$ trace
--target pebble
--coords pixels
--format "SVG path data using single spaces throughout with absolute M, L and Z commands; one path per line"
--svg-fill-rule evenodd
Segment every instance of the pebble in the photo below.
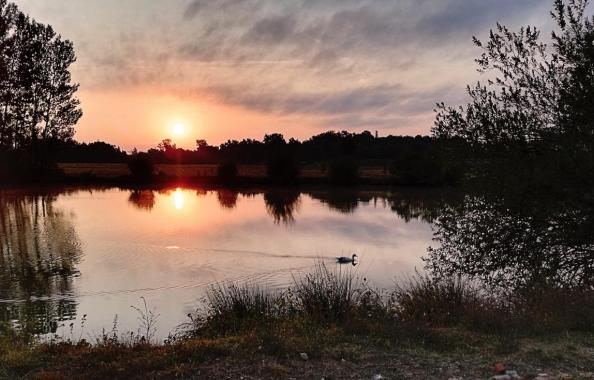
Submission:
M 309 358 L 307 353 L 300 353 L 300 355 L 301 359 L 307 361 Z
M 504 374 L 498 375 L 491 377 L 491 380 L 517 380 L 521 379 L 521 378 L 516 371 L 508 370 L 504 372 L 506 373 Z

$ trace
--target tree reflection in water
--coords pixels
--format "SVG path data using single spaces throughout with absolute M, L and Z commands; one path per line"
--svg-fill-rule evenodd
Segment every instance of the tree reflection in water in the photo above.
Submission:
M 217 192 L 217 198 L 220 206 L 224 209 L 234 209 L 237 205 L 239 194 L 237 191 L 226 189 L 218 189 Z
M 445 206 L 435 224 L 436 248 L 430 248 L 426 261 L 429 272 L 438 277 L 457 275 L 465 275 L 498 289 L 511 290 L 557 287 L 586 289 L 594 287 L 594 236 L 591 210 L 584 208 L 560 208 L 552 206 L 528 209 L 510 206 L 500 199 L 494 199 L 483 196 L 468 196 L 461 206 Z
M 299 191 L 285 190 L 279 190 L 275 191 L 271 191 L 264 193 L 264 200 L 266 205 L 266 209 L 268 213 L 273 219 L 276 224 L 282 223 L 287 225 L 292 224 L 295 222 L 294 214 L 298 211 L 301 198 L 300 199 L 301 194 Z
M 156 199 L 155 192 L 152 190 L 133 190 L 130 194 L 128 200 L 130 204 L 141 210 L 149 211 L 153 209 L 155 205 Z
M 72 281 L 78 274 L 76 267 L 81 255 L 81 247 L 72 222 L 71 216 L 54 207 L 55 197 L 50 195 L 23 196 L 11 193 L 0 192 L 0 299 L 8 302 L 0 302 L 0 320 L 27 323 L 27 327 L 40 334 L 55 332 L 59 321 L 75 318 L 76 310 L 76 303 L 72 298 Z

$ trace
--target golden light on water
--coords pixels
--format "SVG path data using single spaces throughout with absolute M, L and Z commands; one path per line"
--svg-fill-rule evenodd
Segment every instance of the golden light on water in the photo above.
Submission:
M 173 194 L 172 198 L 173 198 L 174 205 L 176 210 L 181 210 L 184 208 L 185 204 L 185 196 L 181 188 L 177 188 Z

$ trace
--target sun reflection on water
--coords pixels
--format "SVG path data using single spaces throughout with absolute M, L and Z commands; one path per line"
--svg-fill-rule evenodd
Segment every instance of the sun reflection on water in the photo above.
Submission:
M 185 196 L 181 188 L 177 188 L 173 194 L 173 199 L 174 205 L 176 210 L 181 210 L 184 208 L 185 204 Z

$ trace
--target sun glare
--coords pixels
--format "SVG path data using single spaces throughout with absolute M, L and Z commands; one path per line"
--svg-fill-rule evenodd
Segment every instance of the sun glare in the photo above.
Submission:
M 186 125 L 182 123 L 177 123 L 173 125 L 172 131 L 174 135 L 178 136 L 182 136 L 186 134 L 187 130 Z
M 174 205 L 176 210 L 181 210 L 184 208 L 185 202 L 185 197 L 183 191 L 179 188 L 177 188 L 173 194 L 173 199 Z

